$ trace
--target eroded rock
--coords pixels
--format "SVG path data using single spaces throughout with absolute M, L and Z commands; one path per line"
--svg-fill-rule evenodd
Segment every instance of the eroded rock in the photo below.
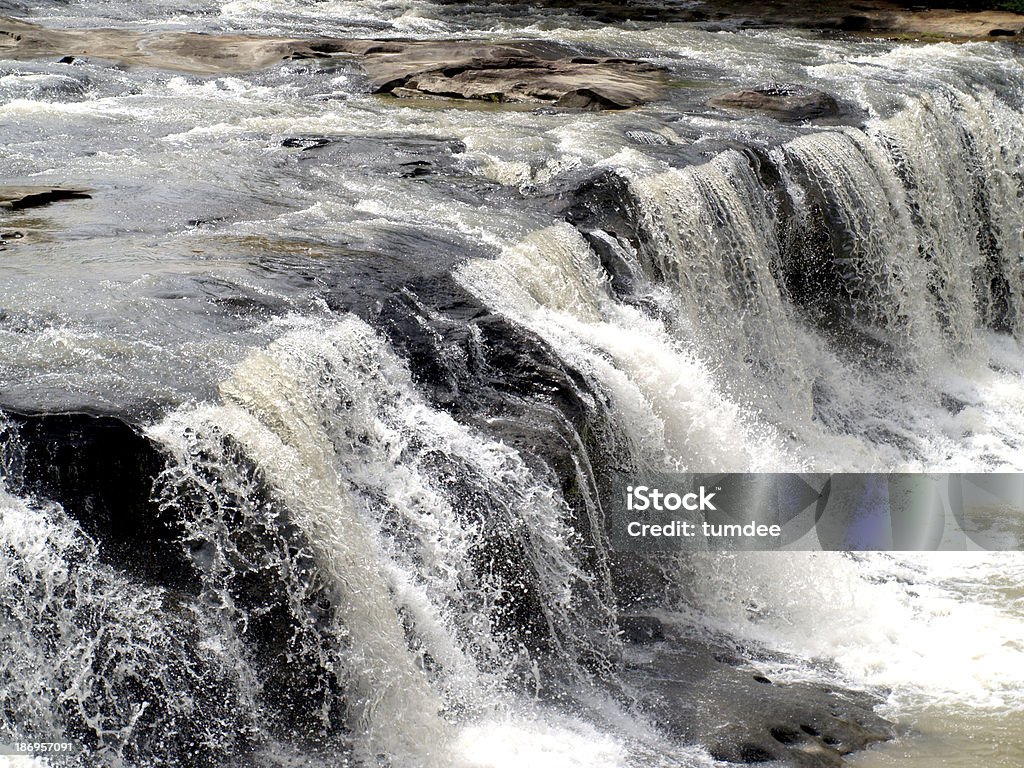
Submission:
M 387 92 L 400 97 L 427 96 L 507 102 L 545 102 L 564 107 L 591 109 L 624 109 L 657 98 L 663 90 L 660 69 L 644 62 L 607 58 L 572 57 L 557 46 L 539 43 L 505 44 L 457 43 L 441 41 L 392 44 L 386 48 L 378 45 L 363 55 L 363 65 L 378 92 Z
M 740 89 L 721 94 L 709 100 L 710 105 L 732 110 L 759 112 L 782 121 L 795 122 L 833 118 L 838 117 L 842 111 L 839 101 L 834 97 L 822 91 L 797 85 L 770 83 L 748 88 Z
M 882 700 L 878 695 L 815 683 L 784 683 L 771 679 L 725 642 L 681 636 L 668 627 L 659 627 L 653 617 L 630 617 L 623 631 L 634 644 L 625 652 L 626 678 L 631 683 L 639 707 L 668 733 L 684 742 L 702 744 L 715 759 L 730 763 L 752 764 L 776 761 L 795 768 L 841 768 L 844 756 L 895 736 L 893 725 L 872 711 Z
M 238 73 L 266 68 L 285 60 L 350 56 L 365 69 L 373 91 L 401 97 L 427 97 L 549 104 L 582 109 L 625 109 L 659 97 L 663 89 L 662 69 L 645 62 L 615 58 L 576 57 L 569 49 L 545 42 L 493 43 L 474 41 L 388 41 L 330 38 L 299 39 L 256 35 L 181 33 L 148 33 L 119 29 L 53 30 L 12 18 L 0 18 L 0 55 L 13 59 L 58 58 L 62 61 L 89 56 L 129 66 L 145 66 L 199 74 Z

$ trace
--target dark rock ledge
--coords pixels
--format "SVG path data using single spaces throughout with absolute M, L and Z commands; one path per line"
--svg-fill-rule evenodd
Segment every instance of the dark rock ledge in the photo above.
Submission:
M 48 205 L 52 203 L 64 200 L 87 199 L 91 198 L 89 190 L 64 187 L 36 186 L 0 186 L 0 209 L 15 210 L 20 210 Z
M 632 616 L 619 619 L 628 644 L 624 656 L 624 676 L 639 709 L 647 714 L 658 727 L 683 742 L 703 745 L 717 761 L 739 764 L 770 763 L 798 768 L 842 768 L 845 756 L 896 736 L 893 725 L 873 711 L 883 701 L 879 695 L 819 683 L 775 681 L 762 674 L 752 661 L 786 661 L 762 649 L 739 649 L 726 637 L 689 636 L 650 616 Z
M 53 30 L 12 18 L 0 17 L 0 57 L 11 59 L 52 58 L 69 61 L 86 56 L 130 66 L 143 66 L 197 74 L 237 73 L 267 68 L 284 60 L 350 56 L 363 67 L 375 92 L 402 97 L 426 97 L 551 104 L 563 107 L 593 109 L 624 109 L 658 98 L 663 90 L 663 71 L 647 62 L 615 58 L 578 56 L 565 46 L 544 42 L 500 43 L 465 41 L 385 41 L 331 38 L 298 39 L 255 35 L 182 33 L 144 33 L 119 29 Z
M 839 102 L 834 96 L 818 90 L 789 84 L 770 83 L 753 87 L 730 91 L 716 96 L 709 100 L 710 105 L 738 112 L 761 112 L 784 122 L 801 122 L 813 120 L 817 121 L 837 118 L 843 111 Z

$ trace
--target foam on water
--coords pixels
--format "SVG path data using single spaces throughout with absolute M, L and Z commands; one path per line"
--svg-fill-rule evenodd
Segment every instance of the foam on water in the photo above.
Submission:
M 773 670 L 779 677 L 830 676 L 835 673 L 813 665 L 822 662 L 836 665 L 842 677 L 858 686 L 879 686 L 890 690 L 890 715 L 926 706 L 943 706 L 952 711 L 1013 710 L 1024 707 L 1024 615 L 1019 598 L 1008 600 L 1000 585 L 1019 585 L 1024 571 L 1024 556 L 1014 553 L 857 554 L 831 553 L 741 553 L 694 558 L 684 566 L 691 576 L 696 606 L 704 621 L 806 659 L 812 667 Z
M 158 588 L 140 585 L 101 561 L 97 546 L 57 505 L 16 497 L 0 490 L 0 643 L 6 650 L 0 657 L 1 700 L 5 714 L 6 739 L 65 741 L 88 748 L 93 760 L 115 766 L 136 761 L 138 741 L 147 741 L 164 755 L 181 756 L 182 748 L 198 759 L 207 743 L 228 749 L 261 728 L 252 671 L 245 663 L 230 629 L 200 607 Z

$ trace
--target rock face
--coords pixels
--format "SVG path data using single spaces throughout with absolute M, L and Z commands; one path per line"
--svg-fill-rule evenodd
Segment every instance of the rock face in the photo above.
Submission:
M 625 676 L 634 686 L 637 705 L 670 734 L 685 742 L 702 744 L 717 761 L 740 764 L 777 762 L 793 768 L 841 768 L 844 756 L 895 736 L 892 724 L 872 712 L 881 699 L 871 694 L 811 683 L 778 683 L 761 674 L 751 662 L 712 638 L 683 637 L 652 617 L 640 616 L 623 620 L 623 631 L 631 643 L 625 655 Z
M 241 35 L 208 35 L 196 33 L 149 34 L 117 29 L 54 30 L 12 18 L 0 18 L 0 55 L 8 59 L 58 58 L 69 62 L 78 57 L 90 57 L 109 60 L 128 66 L 150 66 L 197 74 L 211 73 L 235 73 L 264 68 L 297 54 L 315 55 L 304 42 L 290 39 Z
M 0 56 L 15 59 L 52 57 L 70 61 L 83 56 L 111 60 L 125 66 L 146 66 L 198 74 L 236 73 L 266 68 L 284 60 L 351 56 L 365 69 L 374 92 L 403 97 L 412 96 L 548 104 L 571 108 L 598 109 L 625 109 L 659 97 L 663 89 L 662 70 L 650 64 L 626 59 L 578 57 L 563 47 L 543 42 L 485 43 L 466 41 L 384 41 L 332 38 L 299 39 L 249 35 L 210 35 L 194 33 L 144 33 L 112 29 L 88 30 L 52 30 L 15 19 L 0 18 Z
M 165 462 L 152 443 L 119 417 L 84 414 L 21 414 L 6 412 L 0 422 L 0 455 L 7 461 L 6 481 L 9 489 L 17 493 L 61 501 L 66 512 L 77 520 L 86 534 L 103 543 L 102 556 L 108 562 L 144 580 L 177 589 L 188 589 L 194 575 L 175 543 L 177 532 L 150 500 L 154 481 Z
M 837 117 L 841 111 L 840 103 L 832 96 L 822 91 L 795 85 L 770 83 L 750 88 L 736 90 L 721 94 L 709 100 L 710 105 L 734 110 L 760 112 L 783 121 L 796 122 Z

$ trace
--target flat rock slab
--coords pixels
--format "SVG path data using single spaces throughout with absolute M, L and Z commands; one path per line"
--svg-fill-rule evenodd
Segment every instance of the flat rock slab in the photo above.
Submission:
M 197 74 L 238 73 L 266 68 L 285 60 L 349 55 L 365 69 L 374 92 L 405 96 L 548 104 L 571 108 L 624 109 L 658 98 L 664 90 L 663 70 L 646 62 L 616 58 L 579 57 L 558 44 L 540 42 L 502 43 L 471 41 L 386 41 L 332 38 L 299 39 L 253 35 L 182 33 L 144 33 L 120 29 L 53 30 L 16 19 L 0 17 L 0 57 L 15 59 L 52 58 L 71 60 L 84 56 L 113 61 L 124 66 L 145 66 Z
M 553 103 L 558 106 L 594 109 L 624 109 L 658 98 L 663 90 L 662 71 L 651 64 L 625 59 L 580 57 L 554 44 L 540 42 L 502 43 L 427 41 L 376 44 L 361 53 L 361 61 L 377 92 L 389 92 L 399 97 L 418 96 L 484 100 L 498 102 L 528 102 Z
M 149 66 L 199 74 L 239 73 L 268 67 L 303 50 L 304 43 L 286 38 L 261 37 L 246 35 L 208 35 L 196 33 L 146 33 L 117 29 L 91 29 L 61 30 L 51 29 L 9 17 L 0 17 L 0 56 L 10 59 L 63 58 L 90 57 L 112 61 L 127 66 Z
M 47 205 L 56 201 L 79 199 L 87 199 L 91 198 L 90 190 L 64 187 L 34 186 L 0 186 L 0 209 L 19 210 Z
M 735 0 L 701 0 L 695 7 L 712 19 L 745 18 L 754 23 L 772 26 L 792 26 L 815 29 L 829 29 L 873 35 L 893 36 L 929 40 L 969 40 L 990 38 L 995 28 L 1018 33 L 1024 26 L 1024 15 L 998 10 L 967 11 L 940 7 L 930 7 L 924 2 L 918 5 L 890 0 L 836 0 L 826 3 L 815 0 L 781 0 L 756 6 Z
M 786 683 L 769 679 L 745 658 L 722 642 L 675 636 L 655 620 L 644 617 L 623 628 L 633 643 L 626 648 L 624 677 L 632 687 L 640 709 L 669 734 L 683 742 L 702 744 L 715 759 L 730 763 L 753 764 L 777 761 L 794 768 L 841 768 L 845 756 L 896 736 L 892 724 L 872 711 L 883 700 L 874 694 L 809 682 Z

